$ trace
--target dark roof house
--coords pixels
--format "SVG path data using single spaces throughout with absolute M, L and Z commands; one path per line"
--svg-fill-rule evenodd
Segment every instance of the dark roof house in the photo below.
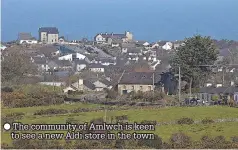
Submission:
M 105 68 L 105 66 L 104 65 L 92 63 L 93 64 L 89 64 L 88 67 L 89 68 Z
M 20 33 L 18 34 L 18 38 L 19 42 L 21 40 L 35 40 L 34 36 L 33 38 L 31 34 L 32 33 Z
M 230 86 L 232 87 L 218 87 L 216 88 L 212 87 L 208 87 L 200 88 L 199 93 L 203 93 L 216 94 L 223 94 L 221 93 L 226 94 L 232 94 L 236 92 L 238 92 L 238 87 L 234 87 Z
M 160 79 L 161 77 L 159 73 L 149 72 L 127 72 L 129 73 L 124 73 L 120 81 L 119 80 L 119 84 L 136 84 L 149 85 L 153 85 L 153 83 L 155 84 L 160 82 Z
M 47 32 L 47 34 L 59 34 L 59 32 L 57 28 L 55 27 L 43 27 L 39 28 L 39 33 L 43 32 Z

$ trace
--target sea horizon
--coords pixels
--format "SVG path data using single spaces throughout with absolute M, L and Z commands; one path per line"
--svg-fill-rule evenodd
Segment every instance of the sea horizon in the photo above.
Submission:
M 191 1 L 187 0 L 166 0 L 168 1 L 160 0 L 120 0 L 99 0 L 53 0 L 49 1 L 45 0 L 2 0 L 1 7 L 2 12 L 1 15 L 1 41 L 5 42 L 15 40 L 17 40 L 18 33 L 23 32 L 28 32 L 38 39 L 38 28 L 43 27 L 57 27 L 59 30 L 60 36 L 64 36 L 70 40 L 78 40 L 85 38 L 92 40 L 97 33 L 124 33 L 126 30 L 132 32 L 135 39 L 138 40 L 144 40 L 150 42 L 155 42 L 161 40 L 170 40 L 168 41 L 182 40 L 187 37 L 191 37 L 195 34 L 200 34 L 204 36 L 209 36 L 214 39 L 219 39 L 238 40 L 238 21 L 237 16 L 238 12 L 237 8 L 238 4 L 238 0 L 195 0 Z

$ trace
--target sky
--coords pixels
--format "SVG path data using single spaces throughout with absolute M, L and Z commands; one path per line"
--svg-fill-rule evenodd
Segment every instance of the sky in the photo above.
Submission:
M 84 37 L 91 39 L 98 33 L 105 32 L 124 33 L 122 32 L 128 31 L 132 32 L 135 38 L 139 40 L 155 41 L 162 40 L 180 40 L 192 36 L 197 33 L 210 36 L 217 39 L 223 39 L 238 40 L 238 0 L 2 0 L 1 9 L 1 35 L 2 41 L 16 40 L 19 32 L 29 32 L 38 39 L 38 28 L 41 27 L 54 26 L 58 28 L 61 35 L 65 36 L 72 40 L 74 39 L 78 40 Z

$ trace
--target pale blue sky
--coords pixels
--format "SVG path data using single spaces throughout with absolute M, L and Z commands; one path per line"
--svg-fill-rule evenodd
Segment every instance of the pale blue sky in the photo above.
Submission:
M 2 0 L 2 4 L 1 8 L 2 12 L 2 41 L 15 40 L 17 37 L 18 32 L 30 32 L 38 38 L 37 35 L 38 28 L 42 26 L 54 26 L 58 27 L 61 35 L 66 35 L 71 39 L 80 39 L 83 37 L 92 38 L 96 33 L 103 32 L 123 32 L 126 30 L 132 31 L 137 39 L 152 41 L 163 40 L 171 40 L 182 39 L 186 37 L 191 36 L 196 33 L 196 31 L 204 35 L 208 35 L 219 39 L 224 38 L 238 40 L 238 0 Z

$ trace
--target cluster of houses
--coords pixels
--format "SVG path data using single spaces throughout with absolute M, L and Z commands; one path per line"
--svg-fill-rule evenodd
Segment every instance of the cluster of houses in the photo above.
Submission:
M 178 41 L 173 42 L 167 41 L 159 41 L 154 43 L 150 43 L 146 41 L 135 41 L 133 38 L 133 34 L 127 31 L 123 34 L 113 33 L 100 33 L 96 35 L 90 49 L 86 47 L 79 47 L 78 41 L 75 40 L 70 42 L 66 40 L 63 36 L 59 36 L 59 30 L 55 27 L 42 27 L 38 29 L 39 39 L 37 40 L 29 33 L 19 33 L 18 38 L 18 44 L 41 44 L 41 47 L 36 49 L 28 49 L 27 54 L 31 60 L 37 67 L 40 75 L 52 75 L 52 73 L 60 78 L 67 78 L 72 74 L 79 74 L 85 70 L 95 74 L 101 74 L 95 78 L 78 79 L 75 83 L 70 83 L 66 84 L 65 82 L 57 81 L 45 81 L 39 83 L 44 84 L 58 86 L 65 86 L 64 92 L 73 91 L 101 91 L 105 89 L 109 89 L 116 88 L 120 94 L 126 94 L 133 91 L 136 92 L 140 91 L 144 92 L 148 91 L 152 91 L 159 86 L 165 93 L 176 94 L 178 88 L 178 84 L 173 82 L 171 77 L 158 72 L 156 69 L 162 63 L 159 58 L 164 50 L 166 52 L 176 51 L 179 46 L 184 46 L 184 41 Z M 235 88 L 234 83 L 229 86 L 232 90 L 215 90 L 220 88 L 224 89 L 224 85 L 217 84 L 213 88 L 214 83 L 206 83 L 206 90 L 201 89 L 199 93 L 199 98 L 206 100 L 211 100 L 212 94 L 223 93 L 234 97 L 234 100 L 238 101 L 238 90 Z M 150 66 L 150 72 L 128 72 L 122 71 L 120 77 L 115 79 L 111 78 L 111 76 L 107 74 L 112 68 L 114 69 L 119 68 L 123 70 L 126 65 L 144 61 Z M 93 48 L 99 46 L 99 45 L 108 47 L 120 53 L 120 57 L 109 56 L 111 57 L 105 57 L 99 56 L 97 51 Z M 214 68 L 212 72 L 222 72 L 237 73 L 238 67 L 232 67 L 228 68 Z M 81 50 L 77 51 L 68 45 L 69 44 L 77 43 L 75 48 Z M 1 44 L 1 51 L 6 49 L 7 47 Z M 91 55 L 96 53 L 96 56 Z

